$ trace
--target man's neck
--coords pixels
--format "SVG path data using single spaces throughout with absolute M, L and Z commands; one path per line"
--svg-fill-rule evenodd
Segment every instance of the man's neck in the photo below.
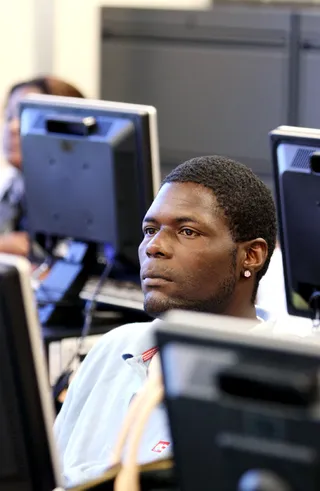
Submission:
M 245 304 L 241 302 L 241 303 L 234 305 L 230 305 L 228 309 L 224 312 L 224 315 L 228 315 L 240 318 L 256 319 L 257 318 L 255 306 L 252 304 Z

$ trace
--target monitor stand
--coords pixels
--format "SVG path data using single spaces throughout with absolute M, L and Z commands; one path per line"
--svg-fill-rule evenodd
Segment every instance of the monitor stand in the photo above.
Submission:
M 97 269 L 97 244 L 73 242 L 68 246 L 68 251 L 66 255 L 63 259 L 56 259 L 47 276 L 41 283 L 38 288 L 36 294 L 40 323 L 44 326 L 80 327 L 83 323 L 84 318 L 83 314 L 84 302 L 80 299 L 79 295 L 88 279 Z

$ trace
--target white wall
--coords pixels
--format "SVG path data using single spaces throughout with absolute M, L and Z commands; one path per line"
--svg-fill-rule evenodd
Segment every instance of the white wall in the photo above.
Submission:
M 74 83 L 82 89 L 88 97 L 97 97 L 99 93 L 99 7 L 103 5 L 118 6 L 168 8 L 199 8 L 211 6 L 211 0 L 55 0 L 54 33 L 54 43 L 53 64 L 54 74 L 62 77 Z
M 52 70 L 52 60 L 51 53 L 53 49 L 51 32 L 52 33 L 51 23 L 53 18 L 51 0 L 0 0 L 0 64 L 1 68 L 0 87 L 0 104 L 3 104 L 6 93 L 10 86 L 16 82 L 35 75 L 40 72 L 48 72 Z
M 33 28 L 33 0 L 13 0 L 9 1 L 0 1 L 0 64 L 1 68 L 0 85 L 0 132 L 1 130 L 3 109 L 6 95 L 11 85 L 22 78 L 30 77 L 33 69 L 33 61 L 34 49 L 32 32 Z M 0 145 L 0 171 L 4 162 L 1 154 L 2 144 Z
M 3 103 L 5 95 L 10 86 L 18 80 L 32 75 L 33 71 L 34 51 L 33 36 L 32 32 L 34 27 L 33 16 L 34 11 L 33 6 L 34 0 L 12 0 L 10 1 L 0 1 L 0 61 L 1 65 L 0 92 L 1 107 Z
M 15 83 L 21 80 L 32 77 L 39 73 L 47 73 L 52 71 L 52 61 L 53 45 L 52 32 L 53 34 L 52 23 L 53 18 L 52 11 L 53 3 L 49 0 L 0 0 L 0 64 L 1 68 L 0 85 L 0 132 L 1 130 L 1 123 L 6 94 L 11 86 Z M 0 150 L 0 164 L 3 161 Z

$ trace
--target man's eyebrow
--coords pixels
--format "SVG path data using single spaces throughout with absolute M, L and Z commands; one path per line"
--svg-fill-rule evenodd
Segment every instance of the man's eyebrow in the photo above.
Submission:
M 174 218 L 173 219 L 172 221 L 178 224 L 185 223 L 191 223 L 200 224 L 201 222 L 197 219 L 195 217 L 187 216 L 183 216 Z M 144 223 L 148 223 L 157 224 L 159 223 L 157 219 L 151 216 L 146 216 L 143 221 Z
M 194 217 L 186 216 L 182 216 L 174 219 L 175 222 L 179 224 L 187 222 L 191 223 L 200 224 L 201 222 L 197 219 Z
M 150 216 L 145 216 L 143 220 L 143 223 L 147 222 L 150 223 L 157 224 L 158 222 L 154 217 Z

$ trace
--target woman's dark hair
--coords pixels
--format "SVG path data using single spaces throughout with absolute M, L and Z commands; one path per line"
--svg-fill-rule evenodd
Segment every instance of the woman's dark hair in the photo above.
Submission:
M 84 95 L 76 87 L 71 84 L 60 79 L 55 77 L 48 76 L 46 77 L 39 77 L 31 79 L 17 83 L 11 87 L 8 94 L 7 99 L 17 90 L 26 87 L 35 87 L 44 94 L 71 97 L 84 98 Z

